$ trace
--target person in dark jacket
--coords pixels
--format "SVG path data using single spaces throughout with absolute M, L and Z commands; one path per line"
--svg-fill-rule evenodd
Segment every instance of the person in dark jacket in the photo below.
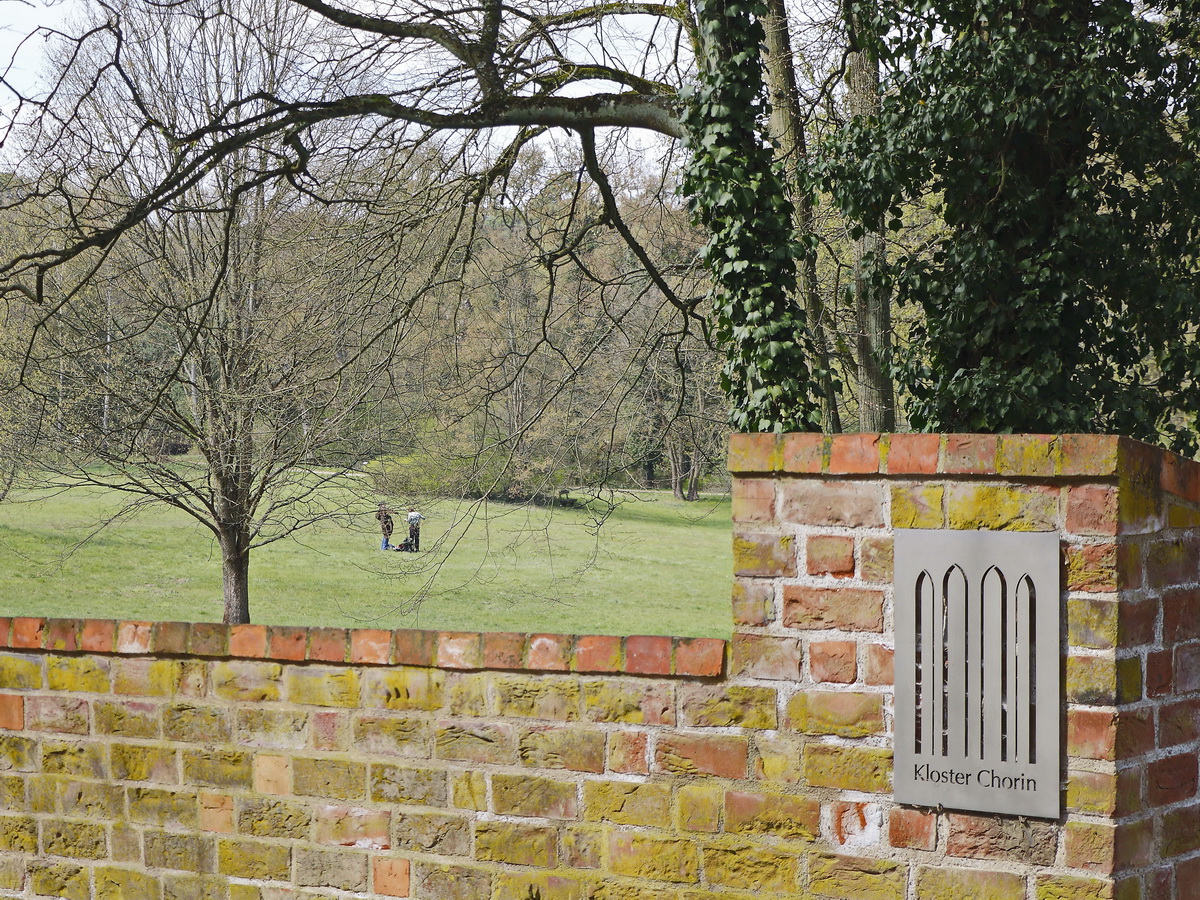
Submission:
M 420 539 L 420 523 L 425 517 L 414 508 L 410 508 L 407 515 L 407 519 L 409 535 L 409 541 L 413 552 L 419 551 Z
M 380 503 L 376 516 L 381 528 L 382 536 L 381 550 L 386 551 L 390 549 L 390 538 L 392 534 L 394 525 L 389 509 L 384 503 Z

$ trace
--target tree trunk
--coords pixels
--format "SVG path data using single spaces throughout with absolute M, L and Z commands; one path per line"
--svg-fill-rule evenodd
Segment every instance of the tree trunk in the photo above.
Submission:
M 701 457 L 700 453 L 694 452 L 691 458 L 691 463 L 688 474 L 687 483 L 686 500 L 691 501 L 695 501 L 699 499 L 698 486 L 702 472 Z
M 250 556 L 248 537 L 231 530 L 221 534 L 219 541 L 222 553 L 222 563 L 224 606 L 223 622 L 227 624 L 244 624 L 250 622 L 248 594 L 248 575 Z
M 818 356 L 813 365 L 820 369 L 822 390 L 821 405 L 823 430 L 830 433 L 842 431 L 830 364 L 830 356 L 824 322 L 824 302 L 818 286 L 816 246 L 812 243 L 814 210 L 812 193 L 800 186 L 799 167 L 807 157 L 807 147 L 784 0 L 766 0 L 767 13 L 764 18 L 765 44 L 764 64 L 771 108 L 769 128 L 776 145 L 776 156 L 781 163 L 793 206 L 793 223 L 797 236 L 805 248 L 803 257 L 799 262 L 797 291 Z
M 890 299 L 882 289 L 871 280 L 869 269 L 872 259 L 877 265 L 883 262 L 886 250 L 881 222 L 869 223 L 870 229 L 853 244 L 853 272 L 857 342 L 859 411 L 859 430 L 865 432 L 889 432 L 895 429 L 895 398 L 890 369 L 891 331 Z M 858 30 L 863 24 L 847 10 L 847 22 L 850 44 L 847 65 L 848 104 L 851 117 L 874 117 L 880 111 L 880 75 L 877 55 L 867 42 L 858 39 Z

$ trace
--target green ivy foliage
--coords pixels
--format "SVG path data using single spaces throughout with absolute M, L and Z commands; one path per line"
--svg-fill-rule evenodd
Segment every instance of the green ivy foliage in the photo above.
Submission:
M 869 14 L 888 76 L 879 118 L 852 121 L 826 145 L 819 174 L 844 212 L 859 223 L 885 221 L 898 229 L 904 202 L 934 196 L 944 226 L 927 247 L 895 257 L 877 273 L 903 302 L 919 304 L 925 314 L 898 369 L 913 426 L 925 430 L 1123 433 L 1193 452 L 1200 356 L 1195 338 L 1200 316 L 1197 250 L 1200 237 L 1200 167 L 1194 119 L 1198 95 L 1192 4 L 1149 9 L 1119 0 L 924 0 L 914 7 L 857 1 L 864 21 Z
M 819 381 L 811 363 L 816 358 L 803 311 L 794 300 L 798 248 L 791 224 L 792 207 L 763 130 L 768 112 L 760 55 L 764 35 L 760 19 L 765 8 L 761 0 L 699 0 L 695 5 L 701 45 L 700 73 L 697 86 L 686 98 L 684 121 L 688 131 L 689 160 L 681 186 L 695 221 L 711 235 L 703 254 L 714 284 L 714 335 L 728 351 L 721 382 L 731 402 L 730 424 L 738 431 L 820 431 Z

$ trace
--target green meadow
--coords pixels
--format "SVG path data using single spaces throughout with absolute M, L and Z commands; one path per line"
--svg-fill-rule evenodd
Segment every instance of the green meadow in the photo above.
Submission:
M 381 553 L 377 523 L 368 504 L 348 522 L 323 523 L 255 551 L 251 560 L 251 618 L 258 623 L 346 627 L 699 636 L 727 636 L 730 631 L 731 542 L 729 500 L 717 497 L 686 504 L 661 493 L 625 496 L 597 528 L 598 516 L 589 510 L 443 501 L 423 506 L 422 554 Z M 51 496 L 15 495 L 0 505 L 0 615 L 149 620 L 220 621 L 222 611 L 220 553 L 209 532 L 181 512 L 155 506 L 99 528 L 121 505 L 121 497 L 95 490 L 77 489 Z M 406 531 L 397 514 L 396 540 Z

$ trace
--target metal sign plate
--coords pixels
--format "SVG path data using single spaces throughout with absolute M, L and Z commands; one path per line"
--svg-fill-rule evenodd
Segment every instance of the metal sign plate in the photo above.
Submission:
M 1060 611 L 1059 534 L 901 529 L 895 533 L 895 797 L 899 803 L 1052 818 L 1060 815 Z

